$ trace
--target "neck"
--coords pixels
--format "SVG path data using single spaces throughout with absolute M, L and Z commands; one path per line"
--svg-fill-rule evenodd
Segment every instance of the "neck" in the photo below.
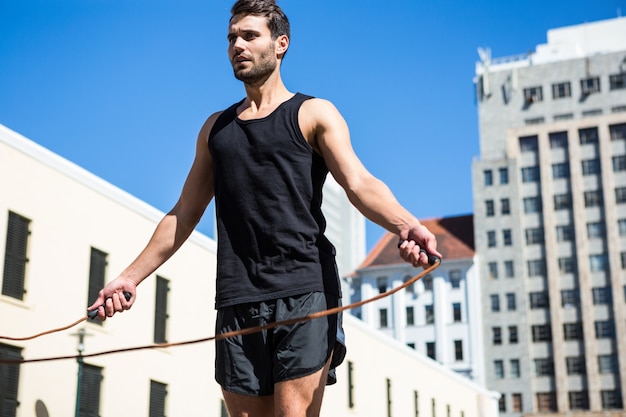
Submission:
M 277 103 L 281 103 L 293 95 L 286 87 L 283 83 L 278 70 L 270 75 L 267 79 L 257 84 L 244 84 L 246 95 L 246 107 L 250 107 L 253 111 L 260 110 L 267 107 L 274 107 Z

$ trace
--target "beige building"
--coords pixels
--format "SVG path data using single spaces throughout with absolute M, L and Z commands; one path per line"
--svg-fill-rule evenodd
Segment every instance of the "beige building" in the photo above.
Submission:
M 0 336 L 21 337 L 68 324 L 82 317 L 96 290 L 129 263 L 143 247 L 163 214 L 132 196 L 14 132 L 0 125 L 0 264 L 3 272 L 0 293 Z M 84 358 L 81 378 L 80 413 L 76 414 L 78 365 L 74 358 L 42 362 L 15 364 L 0 363 L 0 415 L 14 417 L 63 417 L 75 415 L 173 417 L 224 416 L 220 390 L 213 378 L 214 346 L 212 342 L 202 342 L 178 347 L 139 350 Z M 78 330 L 85 329 L 84 355 L 129 347 L 148 346 L 156 342 L 178 342 L 206 338 L 213 335 L 214 309 L 215 242 L 196 231 L 178 252 L 139 288 L 137 301 L 132 310 L 103 323 L 86 321 L 72 329 L 26 341 L 0 340 L 0 360 L 24 358 L 28 360 L 77 354 Z M 345 327 L 348 343 L 348 353 L 345 362 L 338 371 L 339 383 L 327 389 L 322 416 L 410 416 L 496 417 L 497 396 L 388 337 L 370 329 L 346 313 Z

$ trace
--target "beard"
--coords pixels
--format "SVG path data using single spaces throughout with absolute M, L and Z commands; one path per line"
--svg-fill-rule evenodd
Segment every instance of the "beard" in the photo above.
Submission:
M 260 84 L 265 81 L 276 68 L 277 65 L 275 60 L 273 59 L 274 55 L 274 48 L 270 47 L 259 56 L 258 59 L 254 60 L 252 67 L 247 69 L 234 69 L 234 77 L 246 84 L 253 85 Z

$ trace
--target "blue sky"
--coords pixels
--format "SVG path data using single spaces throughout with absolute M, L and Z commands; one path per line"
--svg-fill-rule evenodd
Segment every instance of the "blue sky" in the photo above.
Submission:
M 233 77 L 226 55 L 226 30 L 232 0 L 4 0 L 0 1 L 0 123 L 77 164 L 165 212 L 175 203 L 192 160 L 196 135 L 207 116 L 242 98 L 245 90 Z M 478 47 L 490 47 L 494 58 L 532 51 L 537 44 L 545 43 L 548 29 L 617 17 L 626 11 L 625 1 L 607 0 L 446 1 L 426 0 L 280 0 L 292 24 L 291 47 L 283 65 L 283 79 L 289 89 L 332 100 L 350 125 L 354 149 L 371 172 L 388 184 L 400 202 L 421 219 L 471 213 L 472 209 L 471 161 L 479 156 L 477 118 L 473 80 Z M 384 230 L 368 222 L 368 250 L 382 235 Z M 198 230 L 213 236 L 212 215 L 206 215 Z

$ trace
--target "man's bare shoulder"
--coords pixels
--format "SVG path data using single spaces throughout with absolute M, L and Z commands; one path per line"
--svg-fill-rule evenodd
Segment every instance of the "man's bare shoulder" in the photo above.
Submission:
M 201 128 L 199 133 L 198 140 L 202 140 L 204 143 L 208 143 L 209 136 L 212 129 L 215 123 L 218 118 L 224 111 L 218 111 L 209 116 Z

